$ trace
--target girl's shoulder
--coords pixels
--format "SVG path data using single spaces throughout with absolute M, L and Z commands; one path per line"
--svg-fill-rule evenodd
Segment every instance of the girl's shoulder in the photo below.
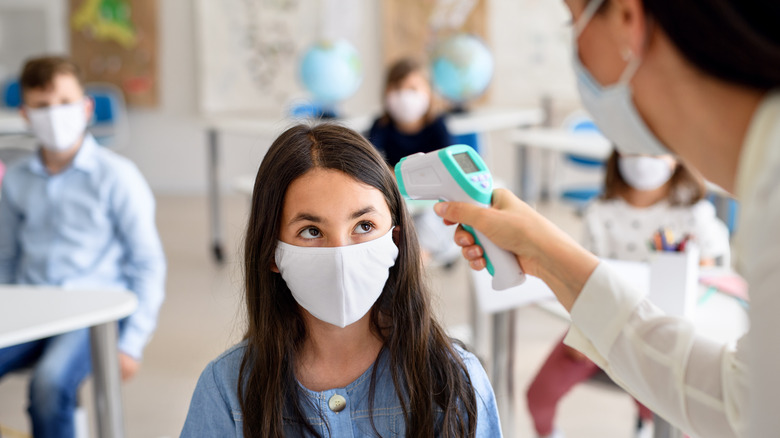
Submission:
M 236 387 L 238 381 L 239 371 L 248 343 L 244 340 L 226 350 L 208 364 L 202 374 L 211 374 L 217 386 L 230 390 Z

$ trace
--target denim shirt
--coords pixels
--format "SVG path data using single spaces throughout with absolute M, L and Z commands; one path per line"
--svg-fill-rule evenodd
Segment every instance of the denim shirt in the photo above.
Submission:
M 354 381 L 345 387 L 316 392 L 299 385 L 302 390 L 302 407 L 308 423 L 324 437 L 355 437 L 376 436 L 369 416 L 369 387 L 373 367 L 378 367 L 373 412 L 374 425 L 381 437 L 402 437 L 407 435 L 403 413 L 388 367 L 387 353 L 383 351 L 372 366 Z M 239 368 L 246 348 L 245 341 L 228 350 L 207 366 L 201 375 L 195 390 L 181 437 L 243 437 L 243 426 L 237 390 Z M 456 347 L 466 365 L 475 391 L 478 411 L 476 436 L 488 438 L 502 437 L 494 393 L 485 372 L 475 356 Z M 329 409 L 329 402 L 336 394 L 346 400 L 346 405 L 339 413 Z M 301 430 L 290 420 L 285 419 L 285 432 L 287 436 L 301 436 Z
M 70 288 L 128 289 L 137 295 L 139 303 L 137 310 L 120 323 L 119 350 L 138 359 L 156 326 L 157 316 L 164 297 L 166 263 L 155 222 L 155 201 L 150 189 L 137 167 L 127 159 L 98 145 L 88 133 L 69 167 L 54 175 L 48 173 L 39 153 L 16 162 L 7 169 L 0 198 L 0 284 L 49 285 Z

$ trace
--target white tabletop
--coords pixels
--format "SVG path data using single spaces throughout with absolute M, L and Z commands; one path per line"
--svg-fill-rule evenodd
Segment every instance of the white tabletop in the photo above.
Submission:
M 600 159 L 606 159 L 610 154 L 613 148 L 611 142 L 605 137 L 600 134 L 591 132 L 587 133 L 575 133 L 559 128 L 534 128 L 536 129 L 518 130 L 512 134 L 512 140 L 514 144 L 519 145 L 528 146 L 551 150 L 558 152 L 569 153 Z
M 492 278 L 485 270 L 471 272 L 476 289 L 477 301 L 480 311 L 487 313 L 499 312 L 534 303 L 545 303 L 544 307 L 563 317 L 568 319 L 568 313 L 559 305 L 555 296 L 548 286 L 536 277 L 528 276 L 524 284 L 502 291 L 493 290 L 491 284 Z M 719 292 L 699 301 L 690 319 L 701 334 L 716 342 L 729 342 L 735 340 L 749 329 L 749 319 L 746 309 L 735 299 Z M 643 293 L 649 293 L 650 274 L 649 263 L 629 262 L 610 259 L 601 259 L 606 263 L 619 275 Z M 702 269 L 702 274 L 718 272 L 718 269 Z M 702 296 L 708 289 L 701 285 L 699 291 Z
M 118 290 L 70 290 L 52 287 L 16 286 L 2 285 L 0 289 L 0 348 L 51 336 L 120 319 L 131 314 L 137 308 L 137 298 L 132 292 Z
M 0 135 L 6 134 L 15 134 L 26 133 L 28 130 L 26 123 L 17 110 L 0 109 Z
M 462 113 L 448 115 L 445 120 L 450 134 L 457 135 L 479 132 L 480 133 L 498 130 L 516 128 L 522 126 L 533 125 L 543 122 L 544 114 L 540 108 L 505 108 L 485 107 Z M 207 124 L 210 128 L 220 131 L 275 137 L 289 127 L 298 122 L 303 123 L 311 123 L 310 119 L 273 118 L 266 116 L 256 116 L 244 114 L 217 116 L 208 119 Z M 342 124 L 359 132 L 367 132 L 377 115 L 373 114 L 327 120 Z

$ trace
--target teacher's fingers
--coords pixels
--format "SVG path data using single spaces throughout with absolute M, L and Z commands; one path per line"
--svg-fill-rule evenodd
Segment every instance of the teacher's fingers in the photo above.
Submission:
M 440 202 L 433 207 L 436 214 L 443 218 L 445 223 L 452 224 L 459 223 L 473 226 L 478 220 L 481 214 L 484 214 L 485 208 L 480 206 L 461 202 Z
M 456 244 L 462 247 L 470 246 L 475 244 L 475 240 L 472 234 L 467 231 L 460 226 L 458 226 L 454 234 L 454 240 Z

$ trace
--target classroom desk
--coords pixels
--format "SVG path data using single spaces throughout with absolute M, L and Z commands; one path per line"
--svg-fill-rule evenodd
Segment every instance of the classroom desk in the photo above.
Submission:
M 516 130 L 512 135 L 510 144 L 519 148 L 518 161 L 518 170 L 519 178 L 517 182 L 521 199 L 527 202 L 533 202 L 535 198 L 533 188 L 533 173 L 528 154 L 528 148 L 532 147 L 559 153 L 568 153 L 598 159 L 606 159 L 612 151 L 612 142 L 600 134 L 591 132 L 583 133 L 576 133 L 560 128 L 537 128 L 526 130 Z
M 117 320 L 131 314 L 137 307 L 137 297 L 130 292 L 118 290 L 65 290 L 54 287 L 0 285 L 0 348 L 48 337 L 87 327 L 90 327 L 95 401 L 97 412 L 98 437 L 120 438 L 124 436 L 120 380 L 117 347 Z
M 228 132 L 252 135 L 268 138 L 269 142 L 298 121 L 305 123 L 312 123 L 307 119 L 298 120 L 292 119 L 273 119 L 242 115 L 238 116 L 213 117 L 207 121 L 207 139 L 209 198 L 209 205 L 211 221 L 212 253 L 217 262 L 222 262 L 224 258 L 220 196 L 219 166 L 220 148 L 220 134 Z M 472 133 L 484 133 L 497 130 L 516 128 L 538 124 L 545 120 L 544 110 L 537 108 L 482 108 L 467 112 L 449 115 L 445 121 L 451 134 L 456 135 Z M 323 119 L 341 124 L 359 132 L 368 132 L 376 115 L 365 115 L 341 119 Z
M 26 123 L 17 110 L 0 109 L 0 135 L 13 135 L 28 133 L 28 128 Z

